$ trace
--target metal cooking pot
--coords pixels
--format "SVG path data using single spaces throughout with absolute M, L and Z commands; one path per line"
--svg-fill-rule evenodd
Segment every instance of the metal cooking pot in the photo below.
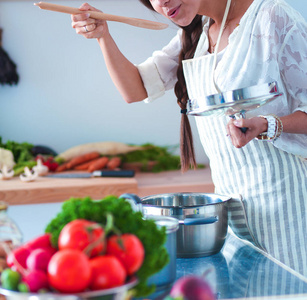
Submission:
M 224 244 L 227 233 L 228 223 L 228 201 L 232 198 L 225 196 L 216 194 L 196 193 L 173 193 L 169 194 L 161 194 L 144 197 L 141 200 L 137 195 L 131 194 L 124 194 L 120 196 L 130 202 L 135 211 L 141 211 L 145 217 L 149 215 L 161 215 L 175 218 L 179 220 L 179 229 L 177 232 L 177 257 L 199 257 L 213 255 L 220 251 Z

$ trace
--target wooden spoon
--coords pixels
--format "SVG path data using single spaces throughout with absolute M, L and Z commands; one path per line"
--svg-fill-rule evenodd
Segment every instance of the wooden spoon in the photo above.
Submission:
M 95 11 L 82 11 L 77 8 L 60 5 L 43 2 L 35 3 L 34 4 L 42 9 L 54 11 L 64 13 L 70 14 L 89 13 L 91 18 L 104 20 L 109 21 L 114 21 L 123 23 L 138 27 L 149 29 L 159 30 L 164 29 L 168 27 L 168 25 L 163 23 L 146 20 L 135 18 L 120 16 L 113 15 Z

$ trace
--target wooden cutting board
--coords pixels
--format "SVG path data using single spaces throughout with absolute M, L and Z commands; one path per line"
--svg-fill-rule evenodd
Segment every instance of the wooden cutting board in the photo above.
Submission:
M 169 171 L 157 173 L 144 172 L 137 172 L 134 178 L 60 178 L 40 177 L 32 182 L 22 182 L 18 177 L 8 180 L 0 180 L 0 200 L 8 202 L 11 205 L 62 202 L 72 197 L 84 197 L 89 196 L 94 199 L 101 199 L 108 195 L 112 195 L 119 196 L 124 193 L 133 193 L 142 197 L 162 193 L 191 192 L 214 193 L 214 187 L 211 178 L 211 172 L 209 168 L 204 169 L 191 170 L 183 174 L 179 171 Z
M 61 202 L 70 198 L 71 197 L 82 197 L 89 196 L 95 199 L 100 199 L 108 195 L 114 195 L 119 196 L 124 193 L 137 193 L 137 182 L 135 178 L 67 178 L 56 178 L 40 177 L 32 182 L 22 182 L 18 177 L 8 180 L 0 180 L 0 200 L 8 202 L 10 205 L 23 204 L 28 204 L 54 202 Z

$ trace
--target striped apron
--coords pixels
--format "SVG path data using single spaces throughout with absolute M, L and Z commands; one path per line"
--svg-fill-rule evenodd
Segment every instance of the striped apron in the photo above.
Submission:
M 307 200 L 307 161 L 289 153 L 279 150 L 271 142 L 253 140 L 241 149 L 235 148 L 227 136 L 226 127 L 229 117 L 223 115 L 206 117 L 198 116 L 195 119 L 201 143 L 209 160 L 216 193 L 232 196 L 229 211 L 229 224 L 234 233 L 241 238 L 249 241 L 276 259 L 307 277 L 307 220 L 306 216 Z M 204 96 L 217 93 L 212 80 L 213 55 L 208 53 L 207 55 L 183 61 L 184 74 L 190 99 L 200 99 Z

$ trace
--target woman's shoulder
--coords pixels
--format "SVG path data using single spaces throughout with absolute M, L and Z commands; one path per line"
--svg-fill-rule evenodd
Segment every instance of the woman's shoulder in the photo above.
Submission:
M 296 28 L 300 31 L 307 31 L 307 23 L 300 13 L 284 0 L 254 0 L 258 5 L 255 15 L 256 15 L 255 19 L 254 30 L 258 30 L 267 34 L 277 34 L 280 36 L 284 36 L 288 34 L 291 30 Z
M 287 22 L 283 24 L 285 25 L 290 23 L 295 23 L 299 22 L 306 23 L 305 19 L 304 19 L 300 13 L 296 10 L 288 3 L 284 0 L 256 0 L 254 1 L 262 2 L 259 9 L 259 12 L 261 16 L 269 16 L 271 20 L 276 22 L 278 21 Z

